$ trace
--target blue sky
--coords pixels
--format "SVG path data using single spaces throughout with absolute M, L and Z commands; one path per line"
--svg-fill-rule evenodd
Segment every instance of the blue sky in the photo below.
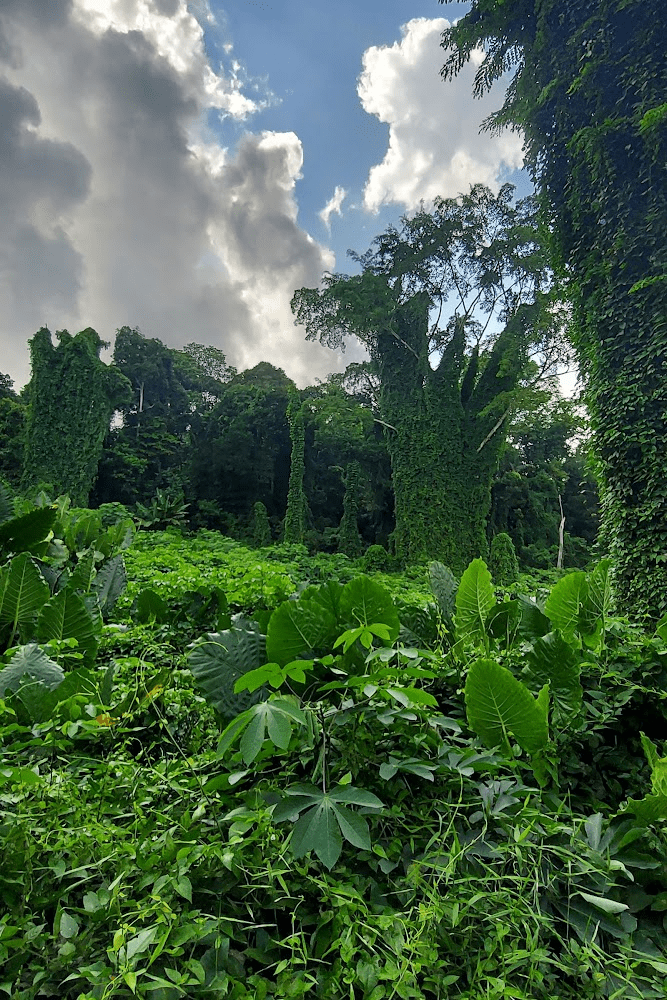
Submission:
M 522 179 L 520 137 L 479 135 L 479 122 L 502 101 L 502 88 L 480 102 L 471 97 L 472 67 L 450 84 L 437 75 L 444 57 L 438 43 L 443 26 L 466 11 L 466 4 L 439 5 L 435 0 L 337 0 L 336 4 L 301 0 L 193 0 L 5 0 L 0 15 L 0 211 L 5 222 L 0 238 L 0 368 L 21 384 L 28 378 L 27 340 L 40 326 L 75 331 L 91 324 L 108 341 L 126 323 L 176 348 L 192 341 L 220 346 L 238 368 L 271 360 L 302 385 L 341 367 L 358 355 L 354 348 L 344 357 L 305 341 L 292 322 L 288 301 L 296 287 L 318 284 L 325 270 L 353 270 L 346 249 L 363 252 L 386 225 L 437 195 L 453 196 L 479 180 L 496 188 L 504 180 Z

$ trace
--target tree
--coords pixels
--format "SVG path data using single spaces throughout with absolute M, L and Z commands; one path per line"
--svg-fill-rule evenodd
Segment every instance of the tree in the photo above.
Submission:
M 286 513 L 284 524 L 284 541 L 288 543 L 303 543 L 307 525 L 307 504 L 304 488 L 305 458 L 305 444 L 304 411 L 299 394 L 295 390 L 291 397 L 287 412 L 290 431 L 291 447 L 290 471 Z
M 547 349 L 547 336 L 557 324 L 554 312 L 544 309 L 541 290 L 549 282 L 531 200 L 512 205 L 513 188 L 506 184 L 496 197 L 481 185 L 457 199 L 437 199 L 433 213 L 420 211 L 412 219 L 403 218 L 401 230 L 390 227 L 364 256 L 352 255 L 362 267 L 361 275 L 325 275 L 322 289 L 300 289 L 293 297 L 292 308 L 298 322 L 306 326 L 307 336 L 337 348 L 348 335 L 356 335 L 367 347 L 380 382 L 380 402 L 391 458 L 395 500 L 397 556 L 407 562 L 438 558 L 458 571 L 486 549 L 485 522 L 489 510 L 491 480 L 503 444 L 503 431 L 531 345 Z M 451 312 L 444 327 L 438 321 L 445 305 Z
M 487 53 L 476 69 L 475 93 L 482 94 L 509 69 L 515 70 L 503 107 L 487 122 L 492 129 L 509 125 L 525 134 L 528 165 L 538 186 L 552 236 L 553 262 L 561 273 L 573 302 L 575 339 L 584 373 L 595 448 L 602 477 L 603 527 L 615 565 L 618 596 L 624 607 L 659 617 L 667 607 L 667 422 L 667 382 L 664 365 L 667 349 L 665 294 L 667 275 L 667 187 L 664 165 L 667 158 L 667 64 L 664 58 L 665 0 L 584 0 L 566 5 L 556 0 L 519 0 L 510 4 L 492 0 L 473 0 L 471 11 L 443 34 L 443 45 L 450 51 L 442 75 L 452 78 L 480 46 Z
M 72 337 L 65 329 L 56 333 L 59 343 L 54 347 L 49 330 L 42 327 L 30 341 L 32 375 L 27 392 L 28 404 L 26 443 L 21 489 L 29 490 L 41 482 L 51 483 L 56 493 L 68 493 L 74 505 L 85 506 L 96 475 L 104 441 L 114 410 L 127 402 L 131 392 L 130 383 L 116 367 L 104 364 L 99 357 L 102 347 L 107 346 L 93 329 L 89 328 Z
M 13 390 L 13 382 L 9 376 L 0 373 L 0 478 L 11 484 L 14 488 L 18 487 L 22 472 L 26 413 L 26 406 Z
M 339 541 L 338 550 L 351 558 L 358 558 L 362 552 L 362 541 L 358 527 L 358 518 L 362 501 L 362 479 L 361 468 L 357 462 L 352 462 L 347 465 L 344 478 L 345 491 L 343 503 L 344 511 L 339 528 Z

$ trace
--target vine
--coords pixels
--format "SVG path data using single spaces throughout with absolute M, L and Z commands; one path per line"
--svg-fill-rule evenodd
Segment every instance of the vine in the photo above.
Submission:
M 284 542 L 289 543 L 303 543 L 307 524 L 307 504 L 304 489 L 305 459 L 305 426 L 303 408 L 298 393 L 292 392 L 287 411 L 291 443 L 291 461 L 286 513 L 284 523 Z
M 99 357 L 102 347 L 107 346 L 93 329 L 88 328 L 73 337 L 65 329 L 56 333 L 59 343 L 54 347 L 48 328 L 41 328 L 30 341 L 32 376 L 28 389 L 28 407 L 25 452 L 21 487 L 25 492 L 43 481 L 52 484 L 56 494 L 68 493 L 74 505 L 85 506 L 96 475 L 104 439 L 115 410 L 128 402 L 131 395 L 131 384 L 115 367 L 104 364 Z

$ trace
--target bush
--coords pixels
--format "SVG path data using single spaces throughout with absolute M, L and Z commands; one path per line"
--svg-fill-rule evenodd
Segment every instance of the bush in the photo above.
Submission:
M 253 545 L 258 548 L 269 546 L 272 541 L 272 535 L 267 510 L 263 502 L 259 501 L 254 504 L 253 511 Z
M 384 547 L 378 544 L 374 544 L 369 547 L 361 558 L 360 564 L 364 572 L 384 572 L 389 570 L 391 559 L 388 553 Z
M 519 576 L 519 567 L 513 542 L 509 534 L 503 532 L 494 536 L 491 545 L 489 561 L 489 567 L 493 580 L 498 584 L 506 586 L 516 582 Z

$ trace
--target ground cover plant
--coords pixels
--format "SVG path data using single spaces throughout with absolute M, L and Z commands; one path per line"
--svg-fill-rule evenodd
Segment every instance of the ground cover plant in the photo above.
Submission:
M 134 540 L 127 522 L 104 528 L 100 514 L 72 509 L 63 501 L 4 514 L 2 521 L 0 716 L 0 991 L 11 998 L 322 997 L 331 998 L 664 997 L 667 962 L 667 791 L 664 752 L 667 622 L 644 628 L 613 613 L 608 563 L 557 577 L 541 601 L 521 591 L 522 582 L 496 588 L 483 560 L 472 561 L 459 580 L 439 562 L 405 574 L 368 574 L 346 557 L 309 557 L 300 545 L 250 551 L 211 532 L 192 537 L 145 531 Z

